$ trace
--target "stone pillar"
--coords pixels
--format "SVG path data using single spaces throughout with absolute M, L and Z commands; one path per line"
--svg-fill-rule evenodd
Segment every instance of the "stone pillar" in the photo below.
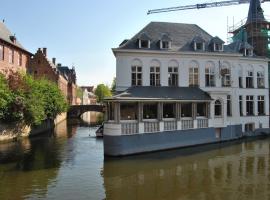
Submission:
M 143 103 L 142 102 L 138 102 L 138 122 L 142 122 L 143 116 Z
M 192 118 L 195 119 L 196 119 L 197 115 L 197 104 L 196 103 L 192 103 Z
M 158 113 L 157 111 L 158 115 L 158 120 L 161 121 L 162 121 L 163 117 L 163 102 L 159 102 L 158 105 Z
M 120 123 L 120 103 L 119 102 L 115 102 L 115 106 L 114 111 L 115 121 L 116 123 Z
M 176 111 L 176 117 L 177 121 L 181 119 L 181 104 L 180 103 L 176 103 L 176 109 L 175 107 Z

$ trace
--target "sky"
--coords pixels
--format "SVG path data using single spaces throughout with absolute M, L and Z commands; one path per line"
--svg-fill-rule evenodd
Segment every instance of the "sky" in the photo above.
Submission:
M 213 2 L 216 0 L 190 0 L 188 1 L 174 0 L 74 0 L 6 0 L 1 2 L 0 13 L 0 19 L 5 19 L 5 24 L 28 51 L 34 53 L 40 48 L 47 47 L 49 60 L 54 56 L 57 62 L 65 66 L 75 66 L 78 86 L 95 85 L 102 83 L 110 85 L 115 75 L 116 68 L 115 59 L 111 49 L 118 47 L 121 42 L 125 39 L 129 39 L 138 32 L 151 21 L 156 21 L 197 24 L 213 36 L 218 36 L 225 41 L 227 41 L 227 25 L 231 26 L 239 22 L 247 17 L 248 9 L 248 4 L 224 7 L 195 10 L 189 10 L 167 13 L 147 15 L 147 11 L 151 9 L 176 6 L 209 2 Z M 261 4 L 266 18 L 270 19 L 270 2 Z

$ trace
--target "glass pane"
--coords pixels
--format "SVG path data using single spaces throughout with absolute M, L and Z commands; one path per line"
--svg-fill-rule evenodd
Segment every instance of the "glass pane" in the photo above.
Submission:
M 197 103 L 197 116 L 206 116 L 206 103 Z
M 184 117 L 192 117 L 192 103 L 185 103 L 181 104 L 181 116 Z
M 137 118 L 137 104 L 135 103 L 122 103 L 121 102 L 120 107 L 121 120 L 136 120 Z
M 175 104 L 173 103 L 164 103 L 163 106 L 163 118 L 175 118 Z
M 158 107 L 157 103 L 153 103 L 155 104 L 144 104 L 143 107 L 143 118 L 146 119 L 157 119 L 157 115 Z

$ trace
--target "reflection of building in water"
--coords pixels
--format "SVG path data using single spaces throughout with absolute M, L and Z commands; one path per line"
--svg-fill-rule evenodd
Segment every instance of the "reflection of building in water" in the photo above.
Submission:
M 96 96 L 94 93 L 94 86 L 81 86 L 82 92 L 83 90 L 82 105 L 96 104 L 97 103 Z M 97 118 L 99 114 L 100 113 L 94 112 L 87 112 L 83 114 L 82 117 L 83 120 L 88 123 L 91 123 L 95 124 L 97 122 Z
M 197 152 L 189 155 L 190 149 L 187 149 L 147 155 L 118 160 L 104 161 L 104 182 L 107 199 L 138 199 L 142 200 L 157 199 L 270 199 L 269 186 L 269 141 L 259 141 L 228 146 L 220 149 L 218 145 L 210 147 L 201 147 Z

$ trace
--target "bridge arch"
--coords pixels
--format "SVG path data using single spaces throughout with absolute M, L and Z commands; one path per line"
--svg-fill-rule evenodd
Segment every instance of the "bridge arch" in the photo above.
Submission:
M 70 118 L 80 118 L 83 113 L 88 112 L 97 112 L 104 113 L 105 111 L 105 107 L 104 105 L 94 104 L 92 105 L 74 105 L 70 106 L 69 111 L 68 109 L 67 117 Z

